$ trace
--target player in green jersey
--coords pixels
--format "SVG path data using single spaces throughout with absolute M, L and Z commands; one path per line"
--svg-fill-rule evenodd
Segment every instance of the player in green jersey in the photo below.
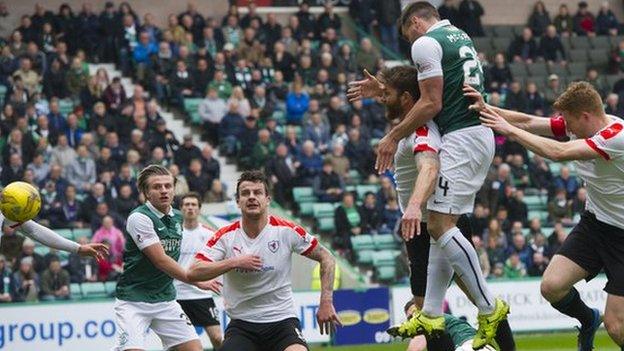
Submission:
M 446 20 L 441 20 L 437 10 L 429 2 L 419 1 L 409 5 L 403 10 L 399 23 L 403 34 L 412 44 L 411 55 L 418 72 L 418 81 L 421 97 L 401 122 L 390 131 L 379 143 L 376 167 L 379 172 L 383 172 L 391 167 L 399 141 L 433 119 L 442 134 L 442 142 L 439 153 L 440 169 L 436 189 L 427 206 L 429 213 L 428 231 L 435 241 L 431 243 L 426 293 L 422 312 L 392 332 L 402 336 L 411 336 L 423 333 L 430 335 L 444 334 L 445 324 L 442 308 L 442 303 L 448 284 L 454 273 L 460 276 L 479 311 L 479 328 L 473 342 L 474 348 L 479 349 L 493 342 L 499 324 L 507 318 L 509 307 L 505 302 L 494 297 L 488 288 L 480 269 L 477 255 L 470 243 L 461 233 L 456 224 L 460 215 L 472 212 L 476 194 L 483 184 L 495 151 L 493 132 L 480 124 L 477 112 L 468 109 L 470 102 L 462 93 L 463 84 L 467 83 L 483 92 L 483 70 L 478 60 L 472 41 L 469 36 Z M 405 214 L 417 221 L 423 219 L 421 210 Z
M 155 332 L 160 338 L 165 349 L 172 349 L 180 351 L 202 351 L 202 346 L 194 328 L 176 300 L 176 291 L 173 284 L 173 278 L 208 290 L 212 286 L 209 282 L 193 283 L 188 280 L 184 269 L 176 262 L 180 254 L 180 245 L 182 237 L 182 217 L 179 211 L 172 208 L 175 180 L 167 168 L 157 165 L 150 165 L 141 171 L 138 177 L 138 186 L 147 201 L 132 211 L 127 221 L 126 245 L 124 252 L 124 270 L 120 277 L 116 291 L 115 313 L 118 332 L 117 344 L 115 350 L 144 350 L 144 338 L 148 328 Z

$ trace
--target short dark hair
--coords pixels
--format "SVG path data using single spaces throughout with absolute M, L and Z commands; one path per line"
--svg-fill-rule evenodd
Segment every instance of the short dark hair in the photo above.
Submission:
M 423 19 L 429 19 L 433 18 L 440 19 L 440 15 L 435 7 L 427 1 L 417 1 L 406 6 L 403 10 L 399 18 L 398 23 L 400 28 L 407 24 L 407 23 L 411 17 L 416 16 Z
M 166 167 L 159 165 L 155 164 L 151 164 L 146 167 L 140 172 L 138 176 L 137 183 L 139 189 L 141 193 L 146 194 L 149 186 L 148 181 L 151 176 L 155 176 L 166 175 L 172 176 L 175 186 L 176 179 Z
M 415 67 L 406 65 L 402 65 L 389 68 L 384 68 L 381 72 L 383 82 L 388 85 L 397 90 L 399 95 L 405 92 L 409 93 L 416 102 L 420 97 L 420 93 L 418 83 L 418 71 Z
M 249 170 L 243 172 L 239 178 L 237 182 L 236 189 L 236 193 L 235 195 L 237 200 L 239 197 L 239 189 L 241 183 L 247 181 L 255 183 L 262 182 L 264 186 L 266 194 L 269 195 L 269 186 L 268 179 L 262 171 L 258 170 Z
M 199 208 L 201 208 L 202 203 L 202 199 L 199 193 L 194 191 L 190 191 L 182 196 L 180 200 L 180 206 L 183 204 L 185 199 L 189 198 L 193 198 L 197 200 L 199 205 Z

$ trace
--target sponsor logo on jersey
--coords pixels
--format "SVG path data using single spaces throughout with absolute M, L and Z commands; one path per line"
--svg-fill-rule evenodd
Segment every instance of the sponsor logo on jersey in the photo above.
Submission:
M 374 308 L 372 309 L 366 310 L 364 313 L 363 319 L 366 323 L 373 324 L 380 324 L 385 322 L 389 320 L 390 319 L 390 315 L 388 310 L 380 308 Z
M 268 242 L 268 246 L 269 250 L 273 253 L 275 253 L 278 251 L 279 247 L 279 241 L 275 240 Z

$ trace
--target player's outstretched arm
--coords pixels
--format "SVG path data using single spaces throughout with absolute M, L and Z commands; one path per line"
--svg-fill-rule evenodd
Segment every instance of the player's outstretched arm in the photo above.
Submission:
M 361 100 L 363 98 L 371 98 L 382 97 L 384 89 L 384 85 L 375 77 L 370 74 L 365 68 L 363 71 L 364 79 L 358 81 L 354 81 L 349 83 L 349 87 L 347 91 L 347 97 L 350 102 Z
M 306 255 L 307 257 L 320 263 L 321 293 L 319 309 L 317 312 L 317 322 L 318 322 L 321 334 L 326 334 L 335 333 L 336 327 L 342 325 L 333 305 L 333 289 L 335 270 L 335 259 L 329 251 L 321 245 L 317 245 L 311 252 Z
M 566 142 L 561 142 L 536 135 L 512 125 L 507 120 L 491 109 L 487 109 L 481 112 L 481 120 L 484 125 L 503 135 L 507 136 L 518 142 L 530 150 L 539 155 L 555 161 L 584 160 L 600 158 L 601 156 L 598 152 L 591 148 L 586 140 L 579 139 Z
M 210 261 L 203 259 L 197 259 L 189 269 L 187 272 L 187 278 L 192 282 L 212 280 L 234 269 L 240 269 L 253 271 L 261 269 L 263 264 L 260 256 L 247 254 L 217 261 Z M 205 257 L 203 254 L 199 257 Z
M 484 111 L 485 109 L 489 109 L 495 112 L 514 126 L 527 131 L 531 133 L 546 136 L 554 136 L 551 126 L 551 122 L 549 118 L 537 116 L 493 106 L 486 103 L 482 94 L 475 89 L 471 85 L 464 84 L 463 92 L 466 97 L 470 98 L 475 102 L 468 108 L 478 111 Z
M 22 234 L 49 247 L 59 250 L 77 253 L 83 256 L 91 256 L 97 259 L 101 259 L 108 254 L 108 248 L 105 244 L 96 243 L 81 245 L 76 242 L 67 239 L 59 235 L 52 230 L 32 220 L 27 221 L 21 224 L 15 223 L 11 224 L 9 220 L 5 219 L 5 220 L 9 226 L 14 228 Z
M 414 237 L 414 233 L 420 236 L 420 224 L 422 220 L 422 204 L 428 200 L 433 193 L 440 166 L 439 160 L 437 152 L 429 151 L 423 151 L 416 154 L 415 159 L 417 166 L 418 174 L 409 203 L 402 218 L 401 227 L 402 236 L 406 242 Z

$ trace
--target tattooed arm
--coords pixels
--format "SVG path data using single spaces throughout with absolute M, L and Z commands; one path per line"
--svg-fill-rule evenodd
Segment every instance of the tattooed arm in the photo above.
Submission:
M 321 245 L 317 245 L 310 253 L 305 256 L 320 263 L 321 293 L 319 309 L 317 313 L 317 321 L 319 325 L 321 334 L 329 334 L 335 332 L 336 326 L 341 324 L 333 305 L 333 287 L 335 272 L 335 259 L 329 251 Z

